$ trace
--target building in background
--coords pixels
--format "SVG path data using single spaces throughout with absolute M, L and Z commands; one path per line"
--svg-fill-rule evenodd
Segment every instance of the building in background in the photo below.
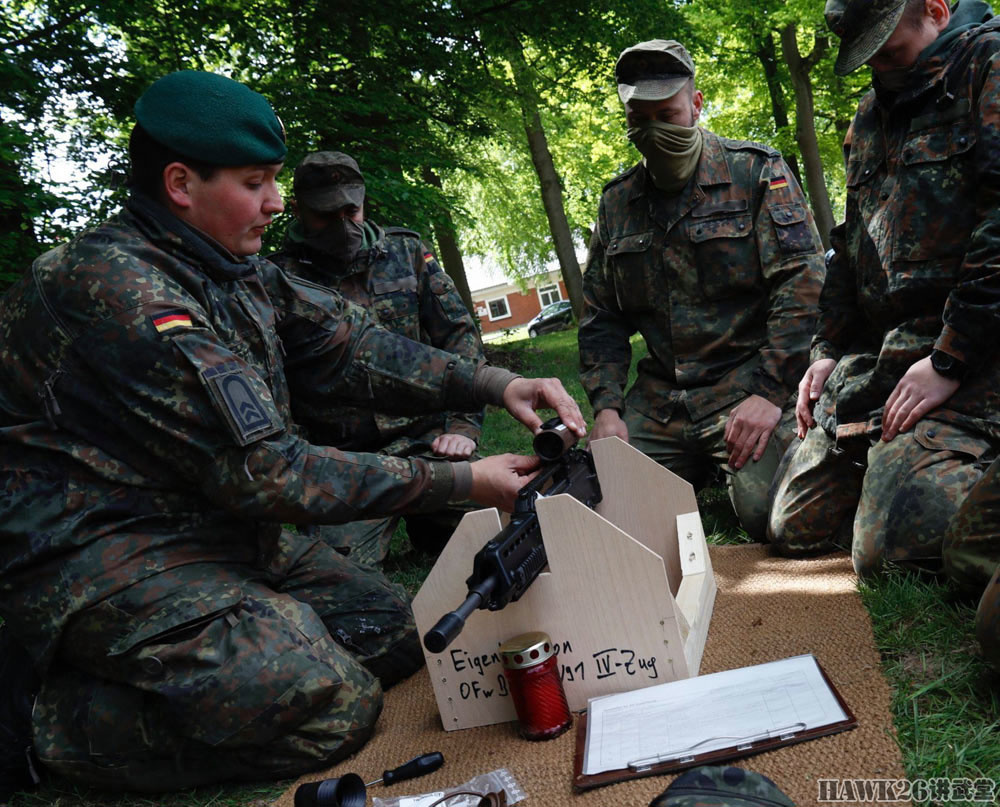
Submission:
M 471 293 L 483 336 L 526 325 L 543 307 L 568 298 L 565 286 L 557 269 L 528 278 L 528 289 L 524 291 L 515 283 L 507 282 L 472 291 Z

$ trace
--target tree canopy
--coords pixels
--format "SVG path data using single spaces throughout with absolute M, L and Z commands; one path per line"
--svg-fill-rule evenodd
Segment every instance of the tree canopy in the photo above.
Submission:
M 836 46 L 826 36 L 820 6 L 810 0 L 761 0 L 749 5 L 720 0 L 575 0 L 385 0 L 377 4 L 348 0 L 201 0 L 196 5 L 169 0 L 0 0 L 0 244 L 0 287 L 14 280 L 37 254 L 85 225 L 98 222 L 121 202 L 133 103 L 153 80 L 175 69 L 211 69 L 245 82 L 269 98 L 287 127 L 290 167 L 309 151 L 332 148 L 355 155 L 367 179 L 369 216 L 384 224 L 409 226 L 438 243 L 447 271 L 460 276 L 462 253 L 495 260 L 510 277 L 529 277 L 557 258 L 576 306 L 579 270 L 573 250 L 587 242 L 603 184 L 639 159 L 628 143 L 612 72 L 619 51 L 646 38 L 675 38 L 687 45 L 697 64 L 697 81 L 707 100 L 703 124 L 725 136 L 762 141 L 782 150 L 805 187 L 824 226 L 843 203 L 840 144 L 867 75 L 837 80 L 831 69 Z M 269 232 L 267 246 L 277 247 L 281 226 Z M 290 193 L 291 170 L 281 176 Z

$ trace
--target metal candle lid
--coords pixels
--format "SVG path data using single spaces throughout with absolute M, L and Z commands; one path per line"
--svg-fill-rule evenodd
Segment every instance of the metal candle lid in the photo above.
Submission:
M 543 662 L 555 654 L 555 649 L 547 633 L 536 631 L 519 635 L 503 643 L 499 649 L 503 665 L 507 669 L 520 669 L 532 667 Z

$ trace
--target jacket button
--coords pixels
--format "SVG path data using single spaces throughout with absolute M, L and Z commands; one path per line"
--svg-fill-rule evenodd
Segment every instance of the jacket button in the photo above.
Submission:
M 968 141 L 967 142 L 967 138 L 963 136 L 964 137 L 960 137 L 958 141 L 960 145 L 966 145 Z
M 738 229 L 741 231 L 745 229 L 745 224 L 743 223 L 739 223 L 738 225 Z
M 884 201 L 888 199 L 890 194 L 886 191 L 882 191 L 880 195 L 880 198 Z
M 702 233 L 702 228 L 698 227 L 700 228 L 696 228 L 695 231 L 694 231 L 696 235 L 701 235 Z
M 864 173 L 865 176 L 867 176 L 871 173 L 871 169 L 865 169 L 863 173 Z
M 156 656 L 150 656 L 143 659 L 140 664 L 142 671 L 147 675 L 151 677 L 156 677 L 160 676 L 163 670 L 163 664 Z
M 931 430 L 927 431 L 927 436 L 930 438 L 934 438 L 936 435 L 936 430 Z

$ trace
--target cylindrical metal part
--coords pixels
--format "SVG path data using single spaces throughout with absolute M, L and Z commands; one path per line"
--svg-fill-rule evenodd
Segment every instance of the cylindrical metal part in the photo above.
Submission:
M 341 777 L 303 784 L 297 788 L 294 798 L 294 807 L 364 807 L 366 800 L 366 786 L 359 775 L 352 773 L 348 773 Z
M 502 644 L 499 650 L 519 723 L 521 735 L 530 740 L 542 740 L 554 738 L 566 731 L 573 722 L 559 674 L 555 649 L 548 635 L 543 632 L 530 632 L 515 637 Z
M 578 437 L 558 418 L 553 418 L 543 424 L 541 430 L 533 439 L 533 450 L 543 461 L 550 462 L 557 460 L 576 444 Z

